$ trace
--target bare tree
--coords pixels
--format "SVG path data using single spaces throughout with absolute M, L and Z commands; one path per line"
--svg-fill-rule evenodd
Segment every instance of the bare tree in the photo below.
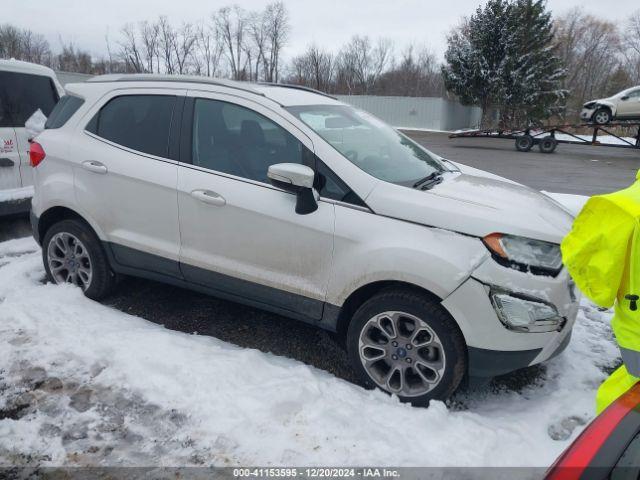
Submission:
M 282 50 L 287 40 L 290 28 L 287 9 L 282 1 L 278 1 L 268 5 L 262 15 L 267 43 L 267 48 L 262 50 L 262 54 L 265 71 L 265 80 L 268 82 L 278 82 L 280 65 L 280 58 Z
M 159 37 L 159 58 L 163 63 L 164 73 L 171 74 L 175 74 L 174 44 L 176 43 L 176 33 L 173 27 L 170 25 L 166 16 L 161 16 L 158 21 Z
M 71 42 L 67 44 L 63 44 L 62 51 L 56 57 L 54 63 L 54 67 L 63 71 L 83 73 L 90 74 L 94 74 L 93 63 L 91 55 L 86 51 L 84 51 L 74 46 Z
M 563 88 L 569 91 L 570 95 L 567 105 L 567 114 L 571 116 L 576 115 L 584 101 L 614 93 L 612 89 L 611 79 L 619 64 L 620 41 L 616 26 L 611 23 L 586 14 L 579 8 L 570 11 L 555 21 L 558 53 L 567 69 Z
M 245 44 L 244 48 L 248 59 L 249 71 L 249 79 L 257 81 L 260 79 L 260 73 L 261 65 L 264 73 L 262 78 L 266 78 L 266 59 L 265 52 L 267 48 L 267 25 L 265 20 L 265 16 L 263 12 L 253 12 L 248 17 L 247 27 L 248 33 L 248 40 Z
M 5 58 L 9 58 L 22 59 L 22 40 L 23 32 L 11 24 L 0 25 L 0 57 Z
M 638 10 L 629 19 L 622 34 L 622 49 L 623 55 L 626 61 L 626 70 L 630 78 L 630 81 L 635 84 L 640 84 L 640 10 Z
M 413 45 L 409 45 L 403 52 L 398 62 L 393 60 L 389 69 L 381 74 L 374 91 L 375 94 L 382 95 L 425 96 L 439 96 L 444 94 L 444 87 L 439 65 L 434 55 L 425 47 L 418 49 Z
M 143 53 L 145 70 L 150 73 L 156 72 L 157 74 L 160 70 L 159 53 L 159 46 L 160 28 L 158 23 L 151 23 L 144 21 L 139 24 L 139 28 Z
M 194 62 L 195 70 L 198 75 L 204 75 L 208 77 L 215 77 L 218 73 L 220 66 L 220 62 L 222 55 L 222 50 L 223 46 L 215 26 L 215 20 L 212 19 L 213 25 L 201 23 L 196 29 L 196 39 L 194 57 Z
M 294 58 L 291 63 L 292 74 L 286 82 L 308 86 L 322 91 L 329 92 L 334 90 L 333 81 L 334 83 L 335 63 L 333 54 L 321 50 L 315 45 L 310 45 L 304 53 Z
M 246 79 L 247 53 L 246 43 L 247 19 L 247 13 L 237 5 L 232 7 L 224 7 L 219 10 L 215 17 L 217 31 L 222 42 L 227 59 L 228 60 L 232 78 L 238 80 Z
M 180 29 L 175 31 L 173 47 L 176 69 L 176 73 L 181 74 L 187 73 L 188 64 L 187 63 L 194 53 L 195 45 L 197 38 L 195 30 L 192 24 L 188 23 L 183 23 Z
M 145 72 L 145 66 L 142 54 L 142 49 L 139 43 L 136 31 L 135 26 L 131 24 L 126 24 L 121 30 L 122 38 L 119 43 L 120 47 L 120 56 L 125 63 L 128 70 L 138 73 Z
M 344 87 L 349 94 L 365 94 L 370 92 L 392 56 L 392 43 L 387 39 L 379 38 L 374 46 L 368 36 L 354 36 L 351 40 L 339 53 L 338 80 L 339 87 Z

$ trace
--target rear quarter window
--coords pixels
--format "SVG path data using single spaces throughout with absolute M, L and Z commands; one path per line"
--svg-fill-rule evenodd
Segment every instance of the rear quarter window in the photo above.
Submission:
M 59 98 L 53 81 L 50 77 L 46 76 L 4 71 L 0 71 L 0 127 L 23 127 L 27 119 L 39 108 L 46 117 L 50 115 Z
M 84 103 L 84 100 L 78 97 L 68 95 L 62 97 L 49 115 L 45 124 L 45 129 L 56 129 L 62 127 Z

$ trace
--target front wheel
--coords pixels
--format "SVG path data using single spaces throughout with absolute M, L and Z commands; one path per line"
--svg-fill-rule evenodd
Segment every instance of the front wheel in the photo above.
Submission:
M 351 362 L 362 381 L 369 388 L 378 388 L 416 406 L 427 406 L 430 400 L 447 400 L 456 390 L 465 376 L 467 359 L 465 341 L 459 329 L 441 305 L 422 294 L 408 290 L 388 290 L 375 295 L 359 308 L 352 319 L 347 334 L 347 348 Z
M 47 276 L 50 280 L 58 284 L 71 283 L 81 288 L 87 297 L 98 300 L 106 296 L 112 289 L 115 283 L 115 277 L 109 266 L 107 258 L 98 238 L 86 224 L 77 220 L 63 220 L 53 225 L 45 234 L 42 245 L 43 260 Z
M 612 120 L 612 116 L 611 111 L 607 108 L 600 108 L 594 113 L 593 118 L 594 123 L 599 125 L 603 125 L 608 124 Z

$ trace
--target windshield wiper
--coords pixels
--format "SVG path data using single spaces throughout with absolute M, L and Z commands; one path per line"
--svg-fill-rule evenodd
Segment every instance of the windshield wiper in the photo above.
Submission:
M 421 179 L 414 183 L 413 188 L 420 188 L 421 190 L 425 190 L 430 188 L 437 184 L 442 182 L 443 178 L 440 172 L 434 171 L 429 175 Z

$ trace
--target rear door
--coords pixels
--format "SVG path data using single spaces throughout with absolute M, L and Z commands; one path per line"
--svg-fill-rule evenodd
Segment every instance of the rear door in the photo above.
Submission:
M 20 157 L 18 151 L 16 135 L 13 128 L 0 123 L 0 192 L 11 189 L 15 189 L 21 187 L 20 174 Z M 3 115 L 0 110 L 0 122 L 3 122 Z
M 148 89 L 114 91 L 101 101 L 99 111 L 92 110 L 82 121 L 74 145 L 74 182 L 77 200 L 84 210 L 102 229 L 117 262 L 122 266 L 175 276 L 179 276 L 178 258 L 179 244 L 177 190 L 177 162 L 170 147 L 172 122 L 176 121 L 181 113 L 184 91 Z
M 20 173 L 20 159 L 11 111 L 13 99 L 10 93 L 12 89 L 5 71 L 0 73 L 0 192 L 5 190 L 18 188 L 21 186 Z
M 5 71 L 0 71 L 0 141 L 0 162 L 0 188 L 6 189 L 33 185 L 33 175 L 29 165 L 28 148 L 28 136 L 24 126 L 29 117 L 39 109 L 48 117 L 59 98 L 58 92 L 52 79 L 47 76 Z
M 617 115 L 618 117 L 635 118 L 640 118 L 640 89 L 637 89 L 627 94 L 628 99 L 624 100 L 620 100 L 618 104 Z

